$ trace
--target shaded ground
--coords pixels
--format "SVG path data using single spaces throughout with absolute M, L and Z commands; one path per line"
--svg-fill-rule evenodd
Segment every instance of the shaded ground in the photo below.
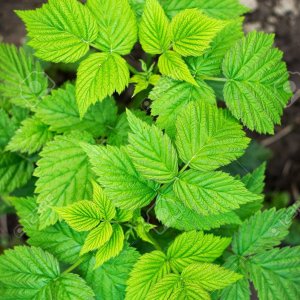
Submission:
M 276 33 L 276 43 L 278 47 L 284 51 L 284 58 L 288 65 L 291 75 L 295 92 L 300 99 L 300 54 L 299 56 L 300 43 L 300 38 L 298 38 L 298 28 L 300 28 L 300 0 L 243 0 L 243 2 L 254 8 L 254 12 L 247 16 L 245 29 L 248 31 L 256 29 Z M 284 116 L 282 122 L 282 126 L 276 128 L 276 133 L 275 137 L 261 136 L 256 137 L 273 151 L 273 157 L 268 164 L 267 173 L 267 190 L 272 191 L 286 191 L 290 192 L 293 198 L 297 197 L 300 186 L 300 100 L 296 99 L 295 103 L 285 110 Z M 41 3 L 46 2 L 41 0 L 32 0 L 10 1 L 0 0 L 0 34 L 5 42 L 14 43 L 18 45 L 22 44 L 25 31 L 23 24 L 14 13 L 13 10 L 18 9 L 27 9 L 39 7 Z

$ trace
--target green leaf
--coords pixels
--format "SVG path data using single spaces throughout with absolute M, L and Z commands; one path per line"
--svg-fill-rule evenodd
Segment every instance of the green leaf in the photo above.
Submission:
M 226 83 L 224 89 L 224 95 L 226 103 L 232 113 L 236 118 L 241 120 L 249 129 L 258 131 L 260 133 L 274 133 L 274 124 L 279 124 L 283 109 L 292 95 L 288 80 L 288 74 L 285 63 L 281 61 L 282 59 L 282 52 L 272 47 L 274 40 L 274 35 L 262 33 L 253 32 L 243 39 L 236 43 L 234 47 L 226 54 L 223 64 L 223 72 L 228 81 Z
M 169 50 L 167 50 L 159 57 L 158 64 L 159 69 L 161 73 L 162 74 L 172 78 L 176 80 L 184 81 L 196 86 L 198 85 L 194 78 L 191 74 L 187 66 L 184 61 L 179 54 L 173 51 Z
M 102 218 L 109 221 L 113 219 L 116 215 L 116 210 L 112 203 L 110 199 L 109 200 L 103 190 L 97 183 L 93 182 L 93 199 L 94 203 L 98 206 L 101 213 Z
M 183 11 L 179 13 L 172 19 L 171 26 L 171 36 L 173 44 L 172 43 L 174 51 L 175 51 L 183 56 L 199 56 L 203 54 L 205 50 L 209 48 L 212 41 L 224 26 L 224 22 L 214 19 L 210 18 L 206 16 L 196 9 L 189 9 Z
M 118 255 L 119 255 L 123 248 L 124 244 L 124 235 L 122 227 L 118 224 L 113 224 L 112 227 L 113 232 L 110 238 L 105 244 L 101 246 L 99 250 L 97 251 L 95 259 L 96 259 L 95 264 L 95 268 L 97 268 L 110 259 Z
M 54 208 L 58 215 L 62 218 L 74 229 L 78 231 L 88 231 L 92 229 L 98 225 L 102 219 L 102 215 L 100 210 L 97 204 L 96 204 L 91 201 L 86 200 L 82 200 L 68 206 L 59 208 Z
M 28 44 L 36 50 L 35 55 L 40 58 L 47 61 L 68 63 L 75 62 L 85 55 L 89 49 L 89 45 L 97 38 L 98 30 L 96 21 L 93 16 L 85 6 L 76 0 L 51 0 L 40 8 L 35 10 L 21 11 L 17 11 L 18 16 L 22 19 L 26 26 L 30 40 Z
M 134 12 L 132 10 L 128 2 L 123 0 L 87 0 L 87 6 L 94 15 L 96 20 L 97 20 L 99 32 L 97 38 L 94 43 L 101 50 L 105 52 L 111 52 L 123 55 L 129 54 L 137 40 L 137 24 Z
M 177 133 L 176 138 L 176 144 L 180 158 L 192 168 L 202 171 L 211 171 L 228 164 L 243 155 L 248 145 L 249 141 L 241 125 L 236 122 L 227 112 L 204 102 L 190 103 L 179 115 L 176 122 Z
M 170 227 L 175 228 L 179 230 L 189 231 L 194 230 L 209 230 L 214 228 L 218 228 L 225 224 L 241 224 L 241 220 L 239 218 L 234 212 L 230 212 L 216 215 L 208 215 L 198 214 L 195 210 L 187 208 L 182 201 L 177 198 L 174 192 L 172 190 L 158 196 L 155 207 L 155 212 L 156 216 L 166 227 Z
M 65 87 L 52 91 L 52 94 L 43 99 L 35 109 L 36 116 L 46 124 L 50 126 L 50 129 L 59 133 L 69 132 L 73 130 L 78 130 L 87 131 L 96 136 L 103 136 L 107 135 L 109 131 L 109 127 L 113 126 L 117 118 L 117 108 L 113 99 L 108 97 L 101 102 L 99 102 L 89 108 L 86 114 L 85 114 L 81 120 L 76 101 L 74 85 L 67 83 Z
M 24 48 L 17 49 L 14 45 L 0 44 L 0 92 L 5 98 L 9 98 L 11 102 L 19 106 L 31 108 L 35 106 L 41 98 L 47 94 L 48 81 L 38 61 L 34 59 L 31 55 L 25 54 Z
M 189 281 L 193 283 L 198 283 L 204 290 L 209 291 L 213 291 L 224 288 L 242 278 L 243 276 L 241 275 L 214 264 L 206 263 L 195 263 L 190 265 L 183 270 L 181 275 L 184 281 Z
M 125 294 L 126 283 L 128 279 L 131 270 L 139 257 L 139 253 L 133 248 L 126 245 L 122 251 L 119 255 L 104 263 L 101 267 L 94 270 L 95 261 L 94 257 L 90 260 L 89 264 L 85 267 L 85 271 L 83 276 L 87 282 L 93 289 L 96 295 L 97 300 L 105 299 L 124 300 Z
M 113 202 L 117 206 L 124 209 L 133 210 L 147 205 L 155 198 L 159 185 L 154 182 L 145 180 L 136 170 L 127 153 L 126 148 L 120 148 L 109 146 L 106 147 L 102 146 L 98 146 L 84 145 L 84 148 L 89 157 L 95 173 L 98 177 L 98 181 L 105 189 L 105 193 Z
M 174 190 L 179 199 L 189 208 L 194 210 L 203 215 L 211 215 L 223 213 L 231 211 L 240 207 L 241 204 L 247 203 L 261 199 L 261 196 L 250 192 L 246 189 L 243 183 L 227 174 L 222 172 L 201 172 L 190 170 L 181 174 L 178 179 L 174 184 Z
M 172 144 L 170 138 L 154 125 L 151 126 L 134 116 L 134 114 L 127 110 L 127 115 L 130 126 L 133 133 L 129 133 L 129 140 L 128 153 L 133 162 L 133 163 L 140 174 L 147 179 L 154 180 L 161 183 L 166 183 L 172 181 L 178 173 L 178 159 L 176 151 Z
M 136 300 L 143 299 L 151 292 L 154 285 L 161 279 L 170 272 L 170 268 L 167 262 L 167 258 L 163 252 L 159 251 L 153 251 L 142 256 L 135 265 L 131 273 L 130 272 L 130 277 L 127 283 L 127 288 L 126 300 Z
M 78 108 L 81 117 L 82 119 L 90 106 L 98 101 L 101 101 L 115 92 L 121 93 L 127 86 L 129 82 L 129 71 L 125 60 L 117 54 L 111 53 L 94 53 L 80 63 L 77 74 L 76 91 L 76 96 Z
M 184 268 L 185 268 L 191 264 L 198 262 L 212 262 L 221 255 L 230 243 L 231 239 L 227 238 L 222 238 L 215 236 L 211 234 L 204 234 L 203 232 L 192 231 L 186 232 L 178 236 L 174 241 L 169 248 L 167 252 L 167 258 L 171 268 L 175 272 L 182 272 Z
M 42 230 L 39 230 L 40 224 L 39 225 L 38 206 L 35 198 L 15 198 L 11 201 L 17 211 L 17 215 L 20 217 L 19 221 L 29 239 L 27 241 L 30 245 L 42 248 L 52 254 L 61 261 L 66 263 L 73 264 L 79 259 L 79 253 L 86 237 L 86 233 L 79 233 L 72 229 L 64 222 L 57 223 Z
M 225 26 L 217 35 L 212 41 L 209 48 L 205 52 L 202 56 L 192 57 L 185 58 L 190 69 L 192 74 L 197 76 L 201 75 L 212 76 L 217 76 L 221 74 L 222 62 L 224 58 L 227 51 L 235 44 L 237 40 L 241 39 L 243 36 L 242 24 L 244 19 L 239 17 L 239 19 L 228 22 Z
M 166 51 L 169 47 L 171 43 L 169 28 L 169 21 L 165 14 L 163 9 L 157 0 L 147 0 L 142 17 L 139 28 L 139 36 L 140 42 L 144 51 L 150 54 L 160 54 Z
M 3 150 L 8 143 L 11 138 L 14 134 L 16 129 L 16 126 L 5 110 L 1 109 L 0 110 L 0 149 Z
M 208 0 L 210 1 L 204 0 L 161 0 L 164 8 L 169 17 L 173 17 L 179 12 L 184 9 L 195 8 L 199 9 L 209 16 L 216 18 L 225 19 L 229 19 L 236 18 L 250 10 L 244 6 L 240 4 L 238 0 Z
M 176 129 L 175 123 L 178 116 L 186 107 L 187 104 L 191 102 L 205 102 L 215 104 L 216 102 L 216 98 L 214 92 L 205 82 L 200 79 L 196 79 L 198 86 L 185 82 L 176 81 L 167 77 L 162 77 L 151 92 L 149 98 L 154 101 L 151 105 L 151 114 L 158 117 L 156 121 L 157 126 L 163 128 L 170 137 L 175 137 Z
M 300 255 L 300 246 L 291 248 L 287 247 L 280 249 L 275 249 L 256 255 L 250 259 L 249 264 L 250 277 L 253 282 L 258 294 L 259 299 L 263 300 L 272 299 L 276 300 L 285 299 L 289 300 L 298 299 L 300 295 L 299 289 Z
M 38 166 L 35 170 L 35 174 L 38 178 L 36 185 L 36 193 L 38 193 L 38 199 L 41 224 L 42 228 L 54 224 L 58 221 L 58 214 L 50 207 L 63 207 L 83 199 L 91 199 L 92 195 L 92 186 L 91 181 L 93 177 L 86 153 L 82 149 L 79 144 L 81 140 L 90 141 L 90 135 L 81 133 L 79 136 L 77 131 L 72 134 L 65 136 L 57 136 L 53 141 L 49 142 L 40 154 L 41 158 L 37 163 Z
M 53 137 L 53 133 L 49 130 L 49 126 L 45 124 L 36 117 L 33 117 L 26 119 L 22 122 L 22 126 L 17 130 L 15 134 L 10 141 L 6 148 L 6 149 L 11 151 L 31 154 L 38 151 Z
M 90 251 L 92 251 L 98 249 L 106 243 L 111 237 L 113 233 L 113 230 L 111 225 L 109 222 L 105 221 L 106 222 L 103 222 L 98 226 L 92 230 L 91 231 L 88 235 L 86 239 L 82 249 L 80 253 L 82 255 Z
M 0 159 L 0 194 L 2 195 L 11 193 L 14 190 L 23 186 L 28 182 L 32 175 L 33 170 L 33 166 L 32 162 L 24 159 L 20 156 L 16 154 L 8 152 L 1 152 Z
M 287 236 L 289 227 L 290 227 L 295 214 L 299 206 L 295 205 L 286 209 L 276 210 L 275 208 L 262 212 L 258 212 L 253 216 L 244 222 L 240 227 L 238 232 L 234 236 L 232 246 L 234 253 L 245 256 L 264 251 L 276 246 Z

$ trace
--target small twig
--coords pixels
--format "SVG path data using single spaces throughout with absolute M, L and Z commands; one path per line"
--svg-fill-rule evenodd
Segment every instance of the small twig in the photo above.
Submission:
M 266 139 L 261 142 L 262 145 L 265 146 L 270 146 L 272 144 L 277 142 L 292 132 L 294 128 L 294 125 L 290 125 L 288 126 L 276 134 L 276 135 Z

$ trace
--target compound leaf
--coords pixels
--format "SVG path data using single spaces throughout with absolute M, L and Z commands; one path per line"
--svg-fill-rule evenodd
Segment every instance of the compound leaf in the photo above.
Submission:
M 177 132 L 176 137 L 176 144 L 180 158 L 192 168 L 202 171 L 210 171 L 228 164 L 243 155 L 250 141 L 246 136 L 240 124 L 225 111 L 202 101 L 203 102 L 191 103 L 179 114 L 176 123 Z
M 17 11 L 18 16 L 22 19 L 26 26 L 30 38 L 29 45 L 35 49 L 35 55 L 40 58 L 47 61 L 68 63 L 77 61 L 87 53 L 89 49 L 89 45 L 97 38 L 98 30 L 96 21 L 88 9 L 82 4 L 76 0 L 50 0 L 40 8 L 35 10 L 21 11 Z
M 165 14 L 163 9 L 157 0 L 147 0 L 145 6 L 139 28 L 139 38 L 144 51 L 150 54 L 160 54 L 167 50 L 171 43 L 170 33 L 169 28 L 169 21 Z
M 116 54 L 125 55 L 129 54 L 137 40 L 137 24 L 134 12 L 132 10 L 127 0 L 87 0 L 87 6 L 94 15 L 96 20 L 97 20 L 99 32 L 97 38 L 94 43 L 101 50 L 105 52 L 118 53 Z
M 113 53 L 94 53 L 80 63 L 77 74 L 76 91 L 76 98 L 79 111 L 81 118 L 84 116 L 90 106 L 98 101 L 103 101 L 107 96 L 111 96 L 115 91 L 120 94 L 127 86 L 129 82 L 129 71 L 125 60 L 117 54 Z
M 145 178 L 162 183 L 170 182 L 178 174 L 178 158 L 175 150 L 169 137 L 163 133 L 160 129 L 153 125 L 151 126 L 141 120 L 128 110 L 127 115 L 130 127 L 133 133 L 129 133 L 129 141 L 128 152 L 136 168 Z

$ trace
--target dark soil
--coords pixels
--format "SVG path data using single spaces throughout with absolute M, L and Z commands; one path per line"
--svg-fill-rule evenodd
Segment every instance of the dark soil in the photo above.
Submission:
M 298 34 L 300 26 L 300 0 L 244 0 L 245 3 L 256 2 L 257 6 L 253 13 L 249 14 L 246 19 L 246 32 L 253 29 L 276 33 L 276 45 L 284 51 L 284 58 L 290 71 L 295 93 L 298 95 L 295 99 L 294 103 L 285 109 L 284 115 L 282 121 L 282 126 L 277 126 L 275 137 L 263 136 L 255 135 L 256 138 L 272 150 L 273 156 L 269 162 L 267 169 L 267 191 L 288 191 L 292 196 L 294 201 L 298 196 L 300 187 L 300 98 L 300 79 L 300 57 L 299 53 L 300 45 L 300 38 Z M 28 0 L 10 1 L 0 0 L 0 41 L 2 36 L 3 41 L 19 45 L 22 44 L 25 34 L 25 30 L 23 24 L 14 13 L 13 10 L 20 9 L 32 9 L 39 6 L 46 1 L 38 0 Z

